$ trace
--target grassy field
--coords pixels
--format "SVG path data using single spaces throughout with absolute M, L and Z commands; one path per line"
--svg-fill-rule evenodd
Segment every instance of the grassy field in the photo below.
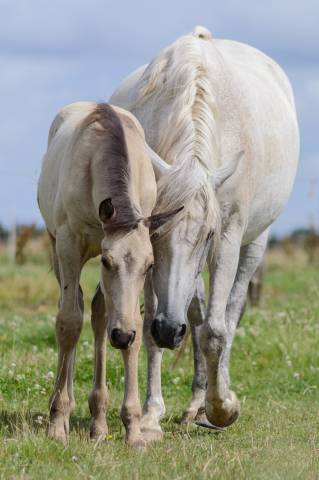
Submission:
M 189 399 L 192 373 L 192 353 L 189 346 L 174 369 L 171 364 L 177 352 L 166 352 L 163 367 L 163 387 L 167 410 L 163 424 L 165 439 L 160 443 L 149 446 L 146 453 L 134 452 L 124 445 L 122 427 L 119 416 L 123 387 L 123 369 L 120 354 L 108 345 L 108 382 L 110 393 L 108 420 L 110 432 L 108 440 L 95 446 L 87 440 L 89 417 L 87 397 L 91 387 L 93 364 L 93 348 L 88 305 L 98 277 L 98 270 L 94 262 L 87 267 L 82 278 L 86 301 L 85 325 L 78 347 L 75 380 L 76 412 L 72 419 L 70 441 L 67 448 L 46 439 L 47 405 L 56 366 L 56 350 L 54 332 L 54 321 L 58 292 L 54 278 L 45 261 L 35 258 L 19 268 L 2 257 L 0 264 L 0 478 L 55 479 L 87 478 L 138 479 L 142 478 L 187 479 L 319 479 L 319 419 L 318 415 L 319 395 L 318 387 L 319 371 L 319 271 L 318 267 L 279 266 L 275 264 L 268 268 L 263 304 L 260 308 L 247 310 L 235 340 L 232 357 L 232 386 L 242 401 L 242 414 L 237 423 L 223 433 L 216 434 L 198 427 L 180 427 L 179 418 Z M 143 399 L 145 390 L 145 351 L 140 355 L 140 390 Z

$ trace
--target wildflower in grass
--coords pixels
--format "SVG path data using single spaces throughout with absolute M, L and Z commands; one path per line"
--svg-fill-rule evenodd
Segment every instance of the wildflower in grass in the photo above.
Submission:
M 37 425 L 42 425 L 43 421 L 43 416 L 39 415 L 38 415 L 35 420 L 35 423 L 39 424 Z

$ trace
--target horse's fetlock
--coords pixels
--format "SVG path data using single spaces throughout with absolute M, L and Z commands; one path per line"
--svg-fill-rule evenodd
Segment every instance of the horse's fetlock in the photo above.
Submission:
M 132 404 L 130 405 L 123 405 L 121 409 L 121 413 L 120 413 L 122 421 L 123 421 L 124 425 L 128 425 L 134 422 L 135 421 L 140 421 L 141 417 L 141 409 L 139 405 Z
M 62 397 L 62 396 L 59 391 L 53 398 L 54 399 L 50 399 L 49 405 L 50 415 L 52 416 L 56 415 L 60 413 L 65 414 L 69 414 L 71 409 L 71 405 L 70 401 L 68 397 Z
M 108 400 L 108 393 L 106 388 L 100 388 L 102 389 L 97 389 L 92 391 L 90 395 L 88 400 L 90 411 L 92 415 L 97 413 L 102 410 L 106 412 L 106 408 Z
M 192 391 L 198 390 L 198 389 L 206 391 L 207 381 L 207 377 L 205 373 L 201 373 L 203 374 L 200 374 L 195 377 L 194 378 L 192 384 Z

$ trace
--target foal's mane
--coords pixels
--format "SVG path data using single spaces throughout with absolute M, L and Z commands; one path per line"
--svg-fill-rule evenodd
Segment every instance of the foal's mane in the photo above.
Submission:
M 180 217 L 191 213 L 194 198 L 199 199 L 207 219 L 206 224 L 209 229 L 214 221 L 219 224 L 219 206 L 209 182 L 209 176 L 219 163 L 219 136 L 218 132 L 216 96 L 212 86 L 212 80 L 203 50 L 204 42 L 213 42 L 212 37 L 209 31 L 203 27 L 196 27 L 193 33 L 183 36 L 162 51 L 147 67 L 140 80 L 139 93 L 132 109 L 142 108 L 145 115 L 155 116 L 158 123 L 157 127 L 158 131 L 157 143 L 150 145 L 165 161 L 172 165 L 167 174 L 163 175 L 158 184 L 158 195 L 156 211 L 172 208 L 185 207 L 175 222 L 179 221 Z M 204 227 L 203 235 L 207 235 Z
M 113 108 L 108 103 L 98 103 L 95 108 L 82 122 L 81 129 L 85 129 L 91 125 L 96 139 L 96 144 L 102 151 L 101 161 L 98 174 L 95 179 L 99 184 L 99 191 L 106 191 L 108 196 L 111 200 L 116 212 L 115 216 L 108 222 L 104 226 L 105 230 L 111 233 L 120 230 L 131 230 L 137 227 L 139 218 L 130 198 L 130 165 L 125 135 L 121 120 Z

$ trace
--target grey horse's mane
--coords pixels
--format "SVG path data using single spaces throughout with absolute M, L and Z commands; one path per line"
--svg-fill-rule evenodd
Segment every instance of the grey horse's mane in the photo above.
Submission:
M 116 214 L 112 220 L 106 223 L 104 227 L 108 232 L 114 232 L 118 230 L 131 230 L 137 227 L 139 219 L 137 213 L 132 204 L 129 192 L 130 178 L 130 165 L 125 135 L 121 121 L 118 115 L 110 105 L 106 103 L 99 103 L 96 107 L 82 122 L 81 129 L 85 129 L 89 126 L 93 126 L 99 147 L 102 145 L 102 156 L 103 168 L 100 168 L 100 175 L 99 182 L 105 185 L 109 196 L 115 209 Z
M 162 228 L 163 233 L 183 216 L 197 214 L 193 211 L 194 199 L 199 200 L 205 212 L 206 221 L 201 234 L 205 235 L 214 223 L 217 231 L 220 223 L 219 206 L 208 177 L 219 164 L 219 141 L 216 98 L 206 63 L 201 54 L 201 41 L 212 41 L 211 33 L 201 27 L 197 27 L 194 32 L 179 39 L 160 53 L 145 70 L 140 81 L 139 93 L 133 110 L 147 104 L 151 106 L 150 110 L 156 111 L 157 117 L 159 137 L 157 145 L 152 145 L 153 149 L 172 166 L 167 174 L 163 175 L 158 184 L 158 195 L 156 211 L 163 211 L 184 205 L 182 212 Z M 161 115 L 161 106 L 163 106 L 164 115 Z

